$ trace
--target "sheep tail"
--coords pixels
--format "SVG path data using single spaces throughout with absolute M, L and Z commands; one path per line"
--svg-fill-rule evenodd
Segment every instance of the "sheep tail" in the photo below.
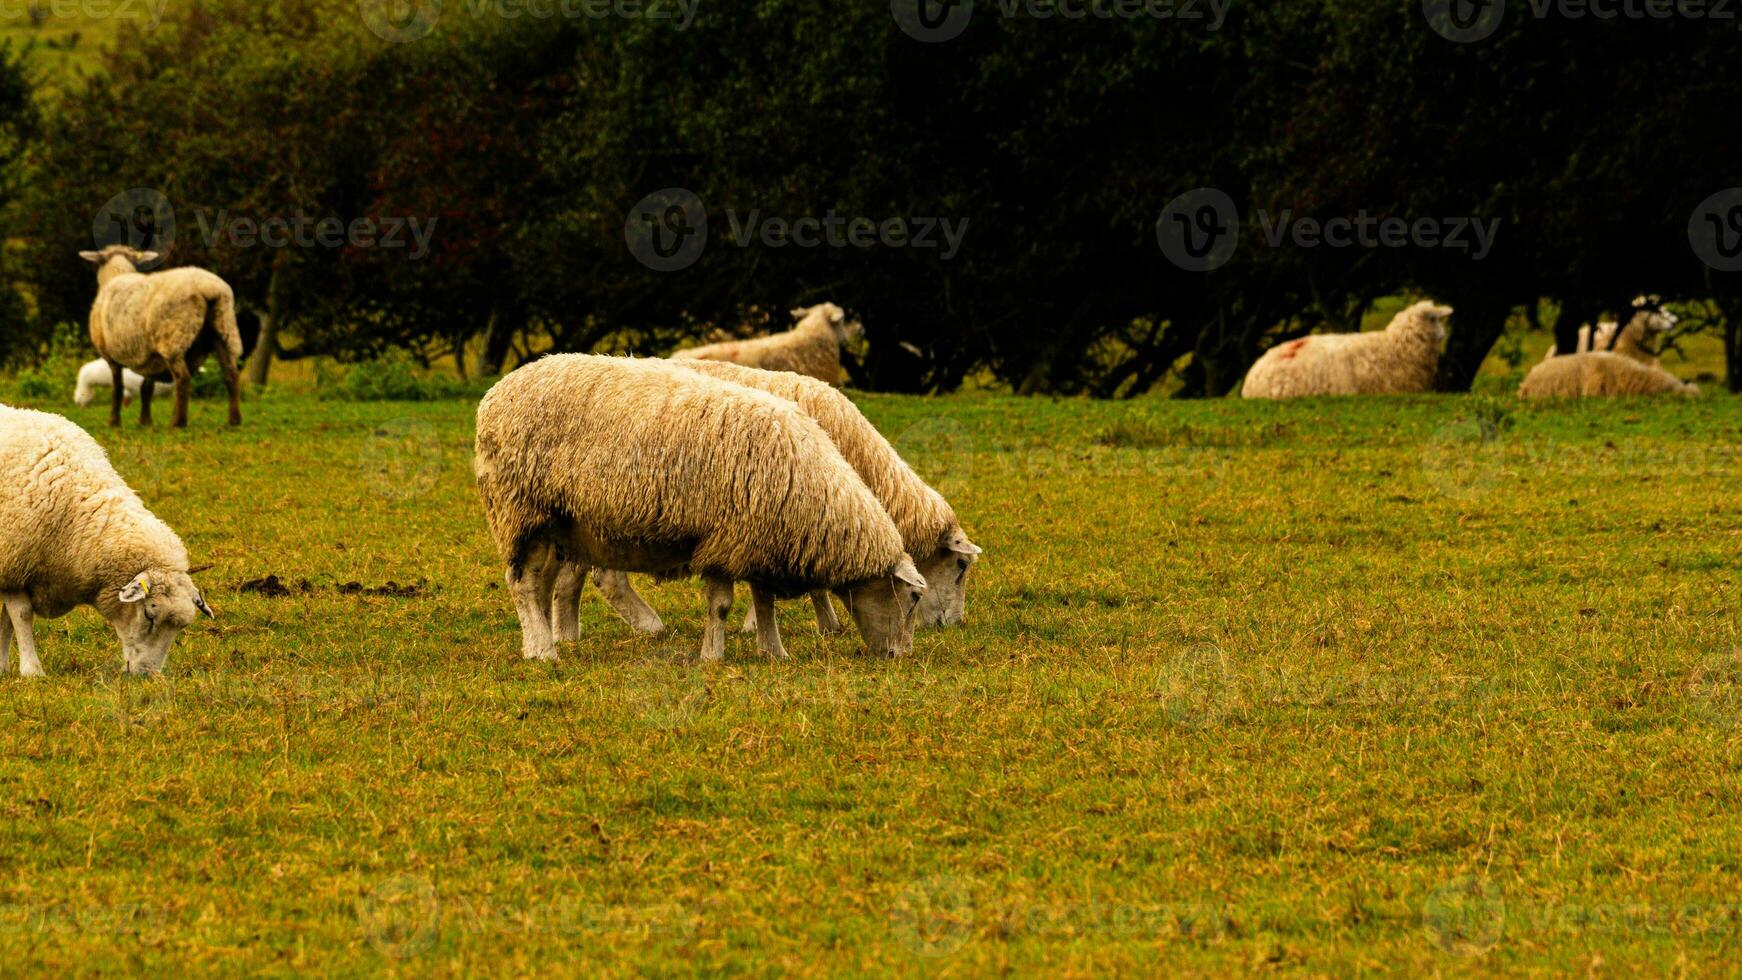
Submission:
M 237 321 L 234 297 L 230 291 L 225 290 L 210 298 L 207 305 L 205 329 L 211 331 L 229 350 L 233 361 L 242 358 L 243 346 Z

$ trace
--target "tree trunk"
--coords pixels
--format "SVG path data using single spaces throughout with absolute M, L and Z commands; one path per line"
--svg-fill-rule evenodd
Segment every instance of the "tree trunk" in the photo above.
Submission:
M 268 385 L 271 364 L 278 351 L 278 329 L 280 321 L 280 266 L 275 264 L 268 284 L 267 309 L 260 317 L 261 323 L 259 341 L 249 363 L 249 381 L 252 386 L 264 388 Z
M 1502 297 L 1491 293 L 1473 292 L 1448 295 L 1448 303 L 1454 308 L 1449 339 L 1439 365 L 1436 390 L 1447 392 L 1462 392 L 1470 389 L 1483 362 L 1503 334 L 1512 305 Z

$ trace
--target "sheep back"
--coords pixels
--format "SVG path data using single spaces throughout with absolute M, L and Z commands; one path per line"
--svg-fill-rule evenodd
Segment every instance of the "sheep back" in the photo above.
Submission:
M 791 330 L 770 336 L 705 345 L 675 352 L 671 358 L 726 362 L 764 370 L 795 372 L 835 386 L 844 380 L 840 360 L 840 341 L 824 314 L 814 311 Z
M 1625 355 L 1604 351 L 1555 356 L 1536 365 L 1527 375 L 1518 391 L 1520 397 L 1529 398 L 1629 396 L 1663 394 L 1698 395 L 1698 386 L 1684 382 L 1668 372 Z
M 219 276 L 198 267 L 183 267 L 152 273 L 127 273 L 116 276 L 99 289 L 88 323 L 93 344 L 104 358 L 127 365 L 150 377 L 166 374 L 168 360 L 194 348 L 209 320 L 216 335 L 216 342 L 224 344 L 234 358 L 241 358 L 242 344 L 235 317 L 234 297 L 230 286 Z

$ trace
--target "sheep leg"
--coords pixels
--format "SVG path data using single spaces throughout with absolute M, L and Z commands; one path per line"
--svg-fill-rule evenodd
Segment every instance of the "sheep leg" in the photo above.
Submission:
M 22 677 L 36 677 L 44 674 L 38 659 L 33 630 L 33 609 L 28 595 L 15 593 L 0 598 L 4 602 L 5 610 L 10 615 L 19 649 L 19 672 Z
M 660 617 L 651 607 L 633 588 L 626 572 L 603 569 L 594 569 L 592 576 L 594 582 L 613 609 L 637 631 L 649 634 L 657 634 L 663 631 L 664 625 Z
M 746 616 L 741 627 L 741 633 L 749 634 L 757 631 L 758 623 L 758 613 L 754 598 L 754 589 L 752 592 L 752 600 L 747 611 Z
M 706 582 L 707 602 L 707 615 L 700 658 L 704 662 L 721 662 L 724 658 L 725 635 L 733 601 L 733 584 L 730 579 L 708 578 Z
M 229 395 L 229 426 L 240 426 L 242 421 L 240 406 L 240 377 L 236 360 L 227 344 L 221 338 L 217 346 L 216 354 Z
M 548 542 L 539 542 L 527 546 L 525 560 L 518 569 L 511 565 L 507 573 L 507 584 L 515 602 L 523 634 L 523 659 L 556 662 L 558 658 L 550 621 L 553 588 L 556 575 L 555 548 Z
M 140 392 L 141 412 L 140 425 L 149 427 L 152 423 L 152 414 L 153 384 L 148 381 L 142 387 Z
M 110 422 L 111 428 L 119 428 L 122 423 L 122 412 L 125 390 L 123 373 L 125 369 L 122 365 L 113 361 L 109 361 L 113 379 Z
M 6 610 L 3 602 L 0 602 L 0 677 L 10 671 L 10 650 L 13 634 L 11 619 Z
M 188 406 L 191 393 L 191 372 L 182 356 L 178 356 L 170 360 L 169 367 L 175 386 L 175 410 L 172 424 L 173 428 L 186 428 L 188 420 Z
M 581 593 L 584 587 L 587 569 L 585 565 L 566 561 L 561 563 L 555 575 L 552 595 L 551 616 L 555 642 L 560 643 L 574 642 L 579 640 L 578 607 Z
M 752 609 L 755 615 L 759 650 L 770 659 L 779 660 L 790 659 L 784 649 L 779 632 L 773 597 L 761 589 L 751 585 Z
M 809 595 L 815 609 L 819 632 L 826 636 L 837 635 L 844 632 L 844 628 L 836 613 L 828 592 L 824 591 L 814 591 Z

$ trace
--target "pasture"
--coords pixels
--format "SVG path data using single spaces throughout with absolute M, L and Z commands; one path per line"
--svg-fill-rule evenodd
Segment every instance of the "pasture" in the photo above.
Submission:
M 782 608 L 790 662 L 766 663 L 735 633 L 722 667 L 694 664 L 703 606 L 697 583 L 639 584 L 670 627 L 665 637 L 637 637 L 589 590 L 580 642 L 555 667 L 520 662 L 518 629 L 469 478 L 473 399 L 404 403 L 324 401 L 294 382 L 251 394 L 243 429 L 223 429 L 219 404 L 199 401 L 189 431 L 104 429 L 105 410 L 39 400 L 94 432 L 147 503 L 184 536 L 220 618 L 185 635 L 160 679 L 121 677 L 115 636 L 91 610 L 37 625 L 46 680 L 5 679 L 0 961 L 16 972 L 626 973 L 1099 974 L 1159 970 L 1201 973 L 1723 972 L 1736 960 L 1742 869 L 1734 852 L 1742 728 L 1736 548 L 1742 534 L 1737 401 L 1710 388 L 1702 400 L 1525 405 L 1485 381 L 1486 394 L 1268 404 L 855 395 L 867 414 L 953 503 L 986 555 L 972 582 L 965 628 L 919 634 L 911 660 L 862 658 L 855 637 L 819 638 L 805 602 Z

